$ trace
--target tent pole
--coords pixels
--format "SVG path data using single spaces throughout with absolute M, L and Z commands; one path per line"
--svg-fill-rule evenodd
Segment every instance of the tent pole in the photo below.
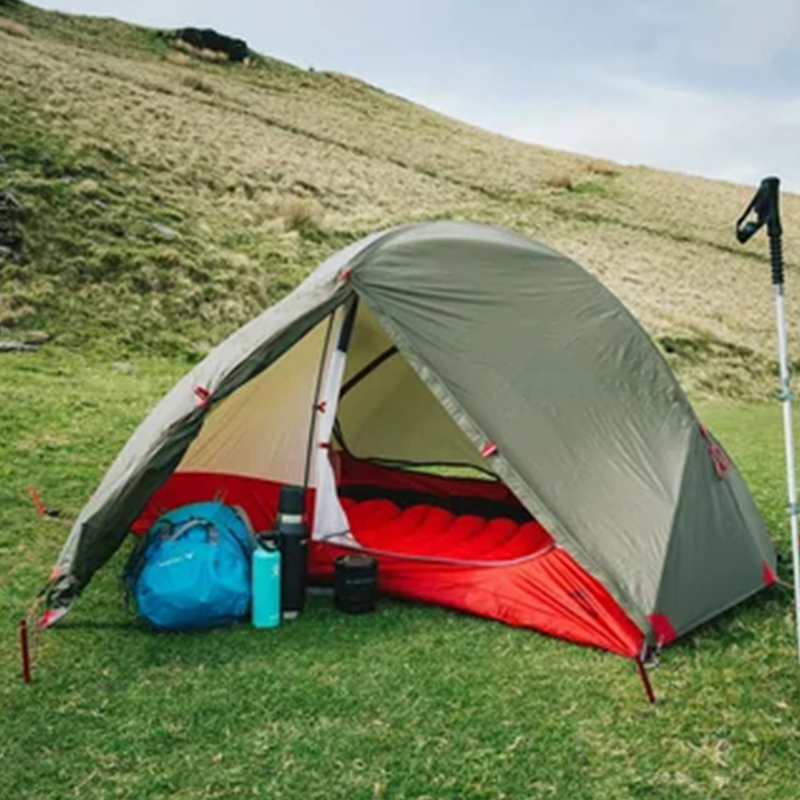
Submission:
M 769 239 L 772 280 L 775 300 L 777 345 L 780 379 L 780 391 L 778 396 L 782 404 L 788 504 L 790 523 L 795 604 L 796 640 L 800 661 L 800 538 L 798 532 L 798 505 L 792 415 L 792 404 L 794 397 L 791 386 L 785 306 L 783 253 L 782 248 L 782 230 L 779 211 L 779 178 L 769 177 L 763 180 L 756 194 L 737 222 L 736 231 L 739 242 L 745 244 L 762 226 L 766 225 Z M 752 212 L 757 219 L 747 221 Z
M 308 489 L 314 448 L 314 436 L 320 404 L 320 398 L 330 342 L 332 334 L 336 309 L 331 312 L 319 364 L 307 445 L 303 487 L 305 493 Z M 342 320 L 338 330 L 335 350 L 346 353 L 348 349 L 355 322 L 355 317 L 358 306 L 358 297 L 354 295 L 345 303 Z
M 331 337 L 336 308 L 329 315 L 328 324 L 321 352 L 311 412 L 306 454 L 303 485 L 304 498 L 307 494 L 309 483 L 315 431 L 317 419 L 317 408 L 319 403 L 325 365 Z

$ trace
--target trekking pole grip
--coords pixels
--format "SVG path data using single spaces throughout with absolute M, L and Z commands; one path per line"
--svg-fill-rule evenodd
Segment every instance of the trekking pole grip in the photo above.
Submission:
M 736 223 L 736 233 L 738 241 L 744 244 L 766 224 L 769 237 L 772 281 L 774 286 L 782 286 L 784 281 L 784 273 L 782 247 L 782 230 L 779 209 L 779 194 L 780 182 L 777 177 L 768 177 L 763 179 L 756 193 L 750 203 Z M 748 219 L 751 214 L 755 214 L 755 219 Z
M 772 277 L 772 282 L 774 286 L 782 286 L 784 282 L 784 270 L 782 246 L 782 236 L 779 230 L 778 235 L 769 234 Z

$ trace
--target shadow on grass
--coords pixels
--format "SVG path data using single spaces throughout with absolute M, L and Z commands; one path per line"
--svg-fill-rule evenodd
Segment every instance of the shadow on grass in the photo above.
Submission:
M 70 630 L 74 631 L 89 630 L 145 630 L 141 624 L 134 620 L 128 621 L 96 620 L 67 620 L 59 622 L 55 630 Z

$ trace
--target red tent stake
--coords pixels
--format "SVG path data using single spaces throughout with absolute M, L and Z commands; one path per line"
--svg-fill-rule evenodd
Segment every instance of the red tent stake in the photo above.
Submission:
M 646 668 L 641 659 L 642 658 L 636 658 L 636 663 L 639 674 L 645 688 L 649 702 L 652 704 L 656 704 L 656 697 Z
M 28 625 L 26 619 L 21 619 L 18 626 L 20 647 L 21 651 L 22 671 L 22 678 L 25 683 L 31 683 L 31 669 L 29 648 Z

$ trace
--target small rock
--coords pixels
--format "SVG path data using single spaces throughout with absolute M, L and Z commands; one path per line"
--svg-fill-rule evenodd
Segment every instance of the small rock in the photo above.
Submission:
M 34 345 L 40 345 L 50 340 L 51 336 L 48 332 L 39 330 L 24 331 L 20 334 L 22 337 L 25 344 Z
M 114 361 L 112 364 L 112 368 L 118 371 L 125 373 L 130 373 L 134 371 L 135 367 L 128 362 Z
M 23 244 L 23 238 L 18 224 L 23 211 L 22 205 L 12 193 L 6 190 L 0 190 L 0 261 L 9 259 L 22 264 L 24 259 Z
M 0 193 L 0 208 L 7 213 L 18 213 L 22 211 L 22 205 L 10 191 L 6 190 L 2 190 Z
M 39 349 L 39 345 L 31 344 L 26 344 L 21 342 L 9 340 L 0 341 L 0 353 L 27 352 L 35 352 Z
M 176 238 L 179 234 L 175 230 L 167 226 L 160 223 L 153 223 L 153 228 L 161 235 L 167 238 Z

